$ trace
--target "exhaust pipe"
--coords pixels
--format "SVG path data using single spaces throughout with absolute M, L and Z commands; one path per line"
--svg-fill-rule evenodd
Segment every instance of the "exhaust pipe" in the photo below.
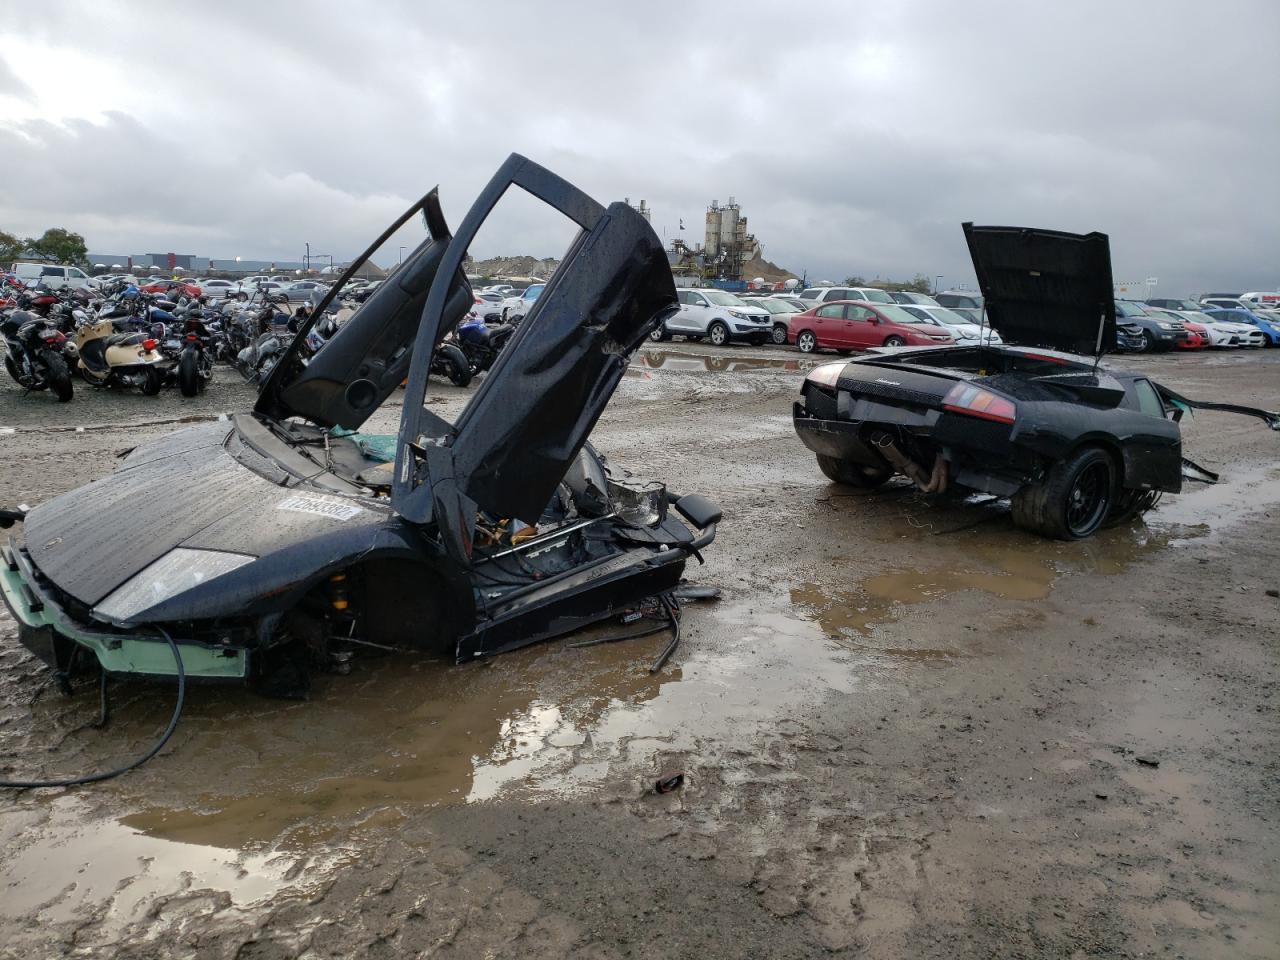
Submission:
M 911 479 L 920 491 L 927 494 L 941 493 L 946 490 L 948 478 L 946 462 L 941 453 L 937 453 L 931 473 L 926 474 L 923 467 L 898 448 L 890 434 L 879 432 L 870 437 L 878 451 L 882 455 L 901 473 Z

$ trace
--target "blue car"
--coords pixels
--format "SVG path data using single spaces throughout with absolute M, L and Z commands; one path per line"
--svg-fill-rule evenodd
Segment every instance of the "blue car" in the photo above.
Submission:
M 1214 308 L 1208 308 L 1204 312 L 1214 319 L 1222 322 L 1245 323 L 1257 327 L 1263 332 L 1267 346 L 1275 346 L 1280 345 L 1280 324 L 1258 314 L 1243 308 L 1232 309 Z

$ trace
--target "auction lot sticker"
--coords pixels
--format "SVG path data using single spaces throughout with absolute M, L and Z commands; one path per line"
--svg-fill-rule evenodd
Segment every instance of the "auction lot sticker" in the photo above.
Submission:
M 276 509 L 322 516 L 344 523 L 364 512 L 362 507 L 345 501 L 316 496 L 296 495 L 283 499 L 276 505 Z

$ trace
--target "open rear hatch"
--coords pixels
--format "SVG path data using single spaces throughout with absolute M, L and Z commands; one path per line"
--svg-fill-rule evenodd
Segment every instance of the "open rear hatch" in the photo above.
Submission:
M 962 225 L 985 304 L 987 321 L 1007 343 L 1045 347 L 1093 357 L 1111 351 L 1116 343 L 1116 321 L 1108 235 L 1096 232 L 1083 235 L 1035 228 L 996 226 L 977 226 L 967 221 Z

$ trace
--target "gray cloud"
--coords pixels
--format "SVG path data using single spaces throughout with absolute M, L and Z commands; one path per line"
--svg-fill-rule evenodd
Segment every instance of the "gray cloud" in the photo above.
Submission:
M 1159 276 L 1169 294 L 1280 285 L 1280 192 L 1273 171 L 1280 141 L 1274 122 L 1280 76 L 1267 52 L 1248 52 L 1248 38 L 1280 36 L 1280 7 L 1265 0 L 1207 5 L 1182 1 L 1144 4 L 902 3 L 863 7 L 760 4 L 547 5 L 536 17 L 520 2 L 476 8 L 387 2 L 357 16 L 347 4 L 223 4 L 216 19 L 202 9 L 155 3 L 126 18 L 91 5 L 0 24 L 6 46 L 29 39 L 129 68 L 95 106 L 93 74 L 82 77 L 88 119 L 55 117 L 0 122 L 0 226 L 20 233 L 66 224 L 107 250 L 177 249 L 216 256 L 298 257 L 304 241 L 341 257 L 353 254 L 407 203 L 437 182 L 453 221 L 508 151 L 518 150 L 563 174 L 603 200 L 644 197 L 655 210 L 655 227 L 671 236 L 680 217 L 698 240 L 706 202 L 735 195 L 771 259 L 814 277 L 943 275 L 948 282 L 973 280 L 958 225 L 964 219 L 1110 232 L 1117 277 Z M 476 241 L 473 254 L 557 254 L 569 236 L 565 226 L 529 202 L 511 202 Z M 1208 48 L 1208 37 L 1233 37 L 1243 45 L 1228 57 Z M 184 38 L 137 47 L 139 21 L 151 38 Z M 42 79 L 26 80 L 38 104 Z

